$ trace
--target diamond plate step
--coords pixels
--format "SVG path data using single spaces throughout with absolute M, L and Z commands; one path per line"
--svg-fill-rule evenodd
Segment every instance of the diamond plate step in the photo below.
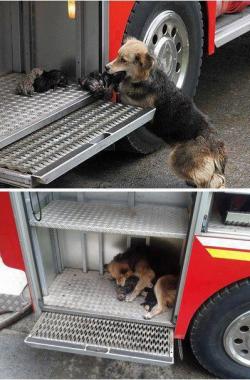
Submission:
M 127 106 L 99 100 L 39 130 L 0 150 L 0 181 L 18 186 L 34 187 L 40 183 L 45 184 L 49 183 L 60 176 L 117 141 L 149 121 L 152 120 L 155 110 L 153 109 L 144 110 L 138 107 Z
M 173 364 L 173 329 L 165 326 L 156 326 L 145 323 L 130 322 L 114 320 L 106 318 L 101 318 L 89 317 L 78 315 L 47 312 L 43 313 L 30 334 L 24 341 L 32 347 L 41 348 L 102 357 L 162 365 Z
M 1 125 L 0 134 L 0 148 L 4 147 L 64 116 L 78 109 L 91 101 L 91 96 L 86 92 L 81 91 L 76 84 L 71 84 L 65 88 L 59 88 L 55 90 L 51 90 L 45 93 L 35 93 L 32 97 L 28 97 L 17 95 L 15 91 L 17 84 L 22 78 L 24 74 L 13 73 L 4 76 L 0 76 L 0 86 L 1 90 L 0 97 L 0 121 Z
M 133 208 L 129 208 L 112 205 L 77 202 L 73 201 L 57 200 L 50 203 L 42 209 L 42 221 L 37 221 L 33 219 L 29 221 L 32 226 L 58 229 L 63 229 L 109 233 L 127 234 L 135 236 L 141 236 L 181 238 L 185 238 L 187 233 L 188 223 L 188 215 L 186 209 L 182 208 L 167 206 L 162 206 L 138 205 Z

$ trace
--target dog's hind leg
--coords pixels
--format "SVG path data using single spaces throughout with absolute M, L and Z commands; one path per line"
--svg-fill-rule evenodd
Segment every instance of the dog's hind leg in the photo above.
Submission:
M 134 289 L 131 293 L 126 296 L 126 301 L 128 302 L 132 302 L 137 296 L 141 294 L 141 293 L 145 288 L 150 287 L 152 286 L 152 282 L 155 276 L 155 273 L 151 270 L 148 269 L 144 272 L 140 272 L 142 273 L 138 274 L 139 280 Z
M 162 282 L 160 278 L 156 283 L 154 288 L 154 292 L 156 297 L 157 303 L 151 310 L 144 315 L 144 319 L 150 319 L 157 315 L 161 314 L 162 313 L 167 310 L 167 305 L 165 301 L 164 289 L 163 288 L 161 282 Z
M 221 158 L 221 152 L 211 151 L 209 144 L 201 135 L 194 140 L 190 140 L 176 145 L 170 154 L 169 159 L 170 165 L 176 174 L 183 179 L 199 188 L 225 188 L 225 177 L 223 171 L 224 171 L 220 162 L 227 159 L 222 155 Z

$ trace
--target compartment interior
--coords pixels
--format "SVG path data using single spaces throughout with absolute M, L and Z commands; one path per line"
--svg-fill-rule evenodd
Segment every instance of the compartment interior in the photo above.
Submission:
M 242 236 L 242 237 L 250 235 L 250 196 L 248 192 L 242 191 L 237 191 L 237 193 L 231 191 L 226 192 L 228 193 L 214 193 L 213 198 L 211 205 L 210 216 L 207 231 L 209 233 L 222 233 L 224 234 Z
M 144 243 L 154 248 L 166 251 L 166 255 L 170 254 L 182 265 L 189 222 L 188 210 L 192 204 L 192 198 L 190 194 L 181 192 L 171 193 L 158 192 L 154 193 L 139 192 L 118 192 L 52 193 L 40 192 L 37 199 L 35 193 L 25 196 L 36 260 L 43 296 L 43 309 L 47 311 L 74 312 L 82 315 L 105 317 L 116 319 L 171 326 L 172 309 L 148 321 L 143 318 L 145 311 L 141 304 L 145 297 L 139 296 L 134 302 L 122 302 L 117 299 L 116 287 L 114 281 L 109 280 L 103 270 L 104 265 L 110 262 L 116 254 L 124 252 L 128 246 Z

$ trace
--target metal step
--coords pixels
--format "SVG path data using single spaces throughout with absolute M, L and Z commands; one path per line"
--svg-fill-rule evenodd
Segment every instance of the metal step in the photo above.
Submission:
M 44 312 L 25 341 L 28 345 L 38 348 L 42 348 L 86 355 L 98 356 L 113 359 L 125 360 L 160 365 L 173 364 L 173 329 L 165 326 L 156 326 L 144 323 L 130 322 L 114 320 L 106 318 L 102 318 L 88 317 L 79 315 Z
M 155 110 L 123 105 L 99 100 L 43 128 L 0 150 L 0 182 L 8 183 L 13 185 L 25 187 L 31 187 L 49 183 L 63 174 L 109 146 L 146 123 L 153 119 Z
M 38 221 L 34 219 L 30 220 L 30 225 L 40 227 L 57 229 L 76 230 L 87 232 L 89 231 L 96 232 L 126 234 L 134 236 L 168 237 L 173 238 L 185 238 L 187 233 L 188 223 L 188 216 L 186 208 L 182 208 L 167 206 L 162 206 L 138 205 L 133 208 L 124 207 L 99 203 L 96 204 L 61 200 L 49 202 L 50 203 L 42 209 L 42 220 Z
M 221 16 L 217 19 L 216 25 L 215 40 L 215 47 L 219 47 L 244 34 L 250 31 L 250 6 L 243 11 L 239 13 L 233 14 L 228 14 Z
M 32 97 L 28 97 L 17 95 L 15 91 L 17 84 L 22 78 L 23 74 L 14 73 L 3 76 L 0 76 L 0 86 L 1 90 L 0 97 L 0 122 L 1 126 L 0 133 L 0 149 L 37 130 L 55 121 L 89 103 L 93 99 L 89 93 L 81 91 L 76 84 L 71 84 L 65 88 L 59 88 L 55 90 L 51 90 L 45 93 L 35 93 Z

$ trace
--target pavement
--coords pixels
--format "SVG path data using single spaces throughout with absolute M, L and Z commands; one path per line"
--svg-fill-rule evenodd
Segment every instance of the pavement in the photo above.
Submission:
M 250 187 L 250 135 L 249 131 L 250 125 L 250 101 L 249 97 L 250 75 L 250 32 L 244 36 L 237 39 L 218 49 L 215 55 L 204 58 L 200 79 L 195 100 L 197 104 L 209 117 L 225 141 L 229 154 L 229 158 L 226 172 L 227 182 L 227 187 L 236 188 Z M 106 151 L 95 156 L 50 184 L 49 187 L 56 188 L 104 188 L 108 187 L 117 188 L 177 188 L 186 187 L 185 183 L 174 176 L 167 166 L 167 159 L 169 148 L 164 146 L 161 150 L 147 156 L 142 156 L 135 154 L 116 151 Z
M 147 378 L 164 379 L 169 378 L 173 379 L 177 378 L 182 379 L 204 379 L 212 378 L 197 362 L 193 356 L 188 346 L 184 346 L 184 359 L 182 362 L 176 353 L 176 363 L 167 367 L 163 367 L 112 360 L 52 351 L 31 348 L 24 343 L 24 340 L 34 325 L 36 318 L 34 314 L 30 314 L 10 327 L 0 331 L 0 379 L 29 379 L 34 378 L 38 379 L 51 378 L 60 379 L 64 378 L 75 379 L 85 378 L 104 379 L 108 379 L 112 378 L 117 379 L 126 378 L 131 379 L 138 378 L 142 379 Z

